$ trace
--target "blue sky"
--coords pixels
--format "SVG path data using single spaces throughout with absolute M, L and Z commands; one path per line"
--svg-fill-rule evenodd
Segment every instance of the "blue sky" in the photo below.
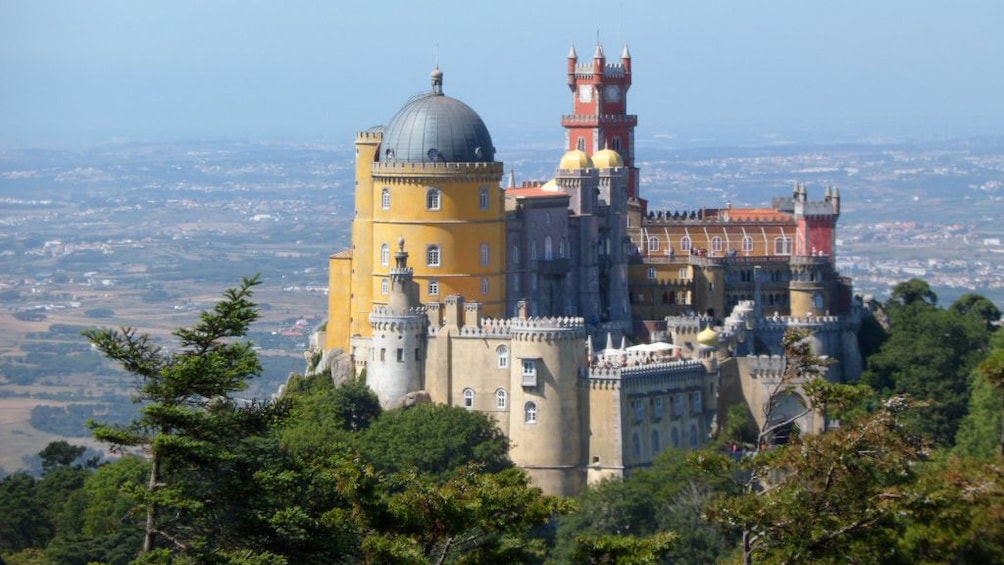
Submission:
M 564 83 L 565 55 L 573 42 L 582 56 L 590 57 L 598 35 L 609 57 L 617 57 L 625 41 L 631 48 L 635 74 L 628 104 L 640 117 L 639 136 L 735 128 L 909 128 L 937 131 L 960 128 L 998 134 L 1004 121 L 1004 2 L 997 0 L 939 2 L 923 0 L 754 0 L 709 2 L 656 0 L 506 1 L 388 0 L 369 2 L 301 1 L 104 1 L 0 0 L 0 145 L 13 146 L 100 142 L 111 140 L 239 139 L 350 142 L 355 131 L 387 122 L 407 97 L 428 87 L 428 75 L 437 58 L 445 74 L 444 91 L 470 104 L 482 115 L 496 139 L 516 139 L 518 131 L 552 132 L 560 144 L 560 114 L 569 111 L 572 98 Z

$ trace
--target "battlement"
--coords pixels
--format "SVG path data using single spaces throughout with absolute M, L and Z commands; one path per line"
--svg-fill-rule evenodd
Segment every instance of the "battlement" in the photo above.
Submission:
M 622 125 L 633 126 L 637 125 L 637 115 L 629 114 L 573 114 L 562 116 L 562 126 L 577 125 L 581 125 L 586 126 L 601 123 L 613 125 Z
M 388 177 L 380 180 L 387 182 L 393 182 L 402 178 L 411 177 L 417 179 L 427 177 L 458 176 L 462 177 L 467 176 L 472 181 L 497 182 L 503 174 L 503 163 L 495 161 L 491 162 L 473 162 L 469 163 L 449 162 L 419 162 L 382 161 L 372 163 L 371 170 L 374 177 Z
M 682 334 L 696 334 L 713 323 L 713 318 L 706 316 L 670 316 L 666 318 L 667 330 Z
M 420 306 L 408 308 L 403 311 L 398 311 L 385 305 L 374 305 L 373 309 L 370 313 L 371 317 L 406 317 L 425 316 L 427 313 L 425 306 Z
M 619 365 L 614 362 L 590 366 L 589 371 L 589 380 L 594 381 L 605 381 L 614 380 L 621 381 L 653 377 L 664 378 L 699 376 L 704 376 L 707 372 L 705 367 L 701 362 L 692 360 L 677 360 L 675 361 L 628 365 Z
M 788 224 L 792 223 L 792 217 L 787 213 L 780 211 L 769 215 L 761 213 L 756 214 L 755 217 L 747 217 L 743 209 L 731 209 L 701 208 L 703 209 L 678 211 L 658 210 L 650 211 L 644 219 L 645 224 L 649 226 L 674 226 L 679 225 L 690 226 L 752 223 L 759 225 L 771 225 Z
M 577 78 L 588 79 L 594 77 L 594 67 L 591 59 L 587 62 L 575 64 L 575 74 Z M 615 77 L 623 77 L 626 73 L 626 69 L 622 63 L 605 63 L 603 70 L 604 76 Z
M 382 141 L 384 130 L 383 126 L 378 126 L 362 131 L 356 133 L 356 143 L 365 142 L 378 142 Z
M 838 316 L 808 316 L 802 317 L 784 316 L 774 315 L 776 316 L 764 317 L 756 320 L 756 325 L 757 331 L 778 331 L 782 332 L 793 326 L 809 329 L 813 331 L 834 331 L 842 329 L 842 319 Z

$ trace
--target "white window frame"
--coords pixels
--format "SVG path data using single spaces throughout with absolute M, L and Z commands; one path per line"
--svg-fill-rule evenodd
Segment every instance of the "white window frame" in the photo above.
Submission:
M 500 410 L 506 410 L 508 405 L 508 396 L 506 390 L 503 388 L 498 388 L 496 391 L 496 408 Z
M 439 285 L 439 281 L 437 279 L 433 279 L 428 281 L 428 296 L 438 296 L 440 291 Z
M 382 266 L 389 266 L 390 253 L 390 249 L 389 244 L 385 243 L 381 245 L 380 254 L 380 262 Z
M 490 206 L 489 191 L 488 187 L 481 187 L 479 194 L 479 208 L 482 210 L 488 210 Z
M 463 407 L 469 410 L 474 408 L 475 398 L 475 393 L 473 389 L 469 388 L 465 388 L 462 393 L 463 397 Z
M 381 195 L 381 202 L 383 210 L 389 210 L 391 205 L 391 196 L 389 188 L 383 188 Z
M 536 424 L 538 420 L 537 406 L 535 402 L 529 401 L 524 404 L 524 420 L 526 424 Z
M 436 244 L 427 245 L 426 254 L 427 267 L 440 267 L 442 260 L 442 250 L 440 246 Z
M 479 245 L 479 256 L 480 264 L 483 268 L 489 266 L 490 262 L 490 248 L 488 243 L 484 242 Z
M 692 247 L 692 238 L 688 235 L 686 235 L 681 238 L 680 249 L 685 253 L 690 251 Z
M 441 190 L 437 188 L 429 188 L 426 195 L 426 200 L 427 210 L 434 211 L 440 210 L 442 205 L 442 197 Z
M 497 358 L 497 367 L 501 369 L 509 369 L 509 350 L 508 346 L 504 345 L 500 345 L 496 350 Z

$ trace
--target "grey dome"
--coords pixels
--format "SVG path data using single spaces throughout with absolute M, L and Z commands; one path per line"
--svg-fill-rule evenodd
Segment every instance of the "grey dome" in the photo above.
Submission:
M 382 162 L 455 162 L 462 163 L 494 161 L 495 150 L 488 129 L 475 111 L 459 100 L 442 94 L 442 73 L 437 67 L 432 74 L 432 91 L 411 98 L 391 120 L 384 132 L 378 159 Z

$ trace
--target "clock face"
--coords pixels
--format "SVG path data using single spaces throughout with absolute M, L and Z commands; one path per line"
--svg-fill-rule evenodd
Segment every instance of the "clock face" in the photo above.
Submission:
M 604 89 L 604 99 L 609 102 L 619 102 L 621 97 L 621 91 L 619 85 L 607 85 Z
M 579 93 L 579 101 L 587 103 L 592 101 L 593 87 L 590 85 L 580 85 L 578 93 Z

